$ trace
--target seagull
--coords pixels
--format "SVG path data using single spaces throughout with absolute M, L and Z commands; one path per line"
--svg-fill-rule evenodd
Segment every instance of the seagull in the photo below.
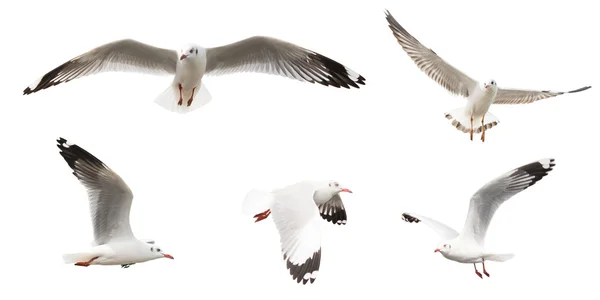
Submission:
M 452 93 L 467 98 L 467 105 L 457 108 L 445 114 L 446 119 L 452 120 L 451 125 L 465 133 L 469 133 L 472 142 L 474 133 L 481 133 L 481 141 L 485 142 L 485 132 L 498 124 L 500 120 L 488 111 L 492 104 L 525 104 L 569 93 L 581 92 L 592 87 L 588 86 L 566 92 L 557 92 L 499 88 L 496 81 L 492 79 L 481 82 L 476 81 L 451 65 L 441 58 L 431 49 L 426 47 L 403 28 L 387 10 L 386 17 L 390 28 L 398 43 L 420 69 L 432 79 Z
M 341 192 L 353 193 L 349 189 L 341 187 L 337 181 L 302 181 L 295 184 L 269 192 L 253 190 L 246 195 L 243 205 L 243 211 L 247 214 L 252 214 L 259 210 L 267 209 L 254 215 L 255 223 L 266 219 L 271 213 L 280 235 L 280 240 L 283 257 L 287 264 L 287 268 L 294 280 L 305 285 L 309 282 L 313 284 L 319 271 L 321 256 L 321 238 L 320 223 L 321 218 L 336 225 L 345 225 L 347 221 L 347 214 L 340 195 Z
M 474 265 L 476 275 L 483 279 L 482 275 L 477 269 L 477 263 L 482 263 L 483 272 L 486 276 L 490 276 L 485 267 L 485 261 L 492 261 L 503 262 L 513 258 L 515 254 L 500 254 L 489 252 L 484 248 L 484 239 L 493 215 L 500 205 L 515 195 L 533 185 L 549 173 L 555 165 L 553 158 L 546 158 L 517 168 L 498 177 L 480 188 L 471 198 L 467 218 L 461 233 L 438 221 L 412 213 L 402 213 L 402 220 L 411 223 L 418 223 L 422 222 L 427 225 L 439 235 L 441 240 L 434 252 L 439 253 L 447 259 L 461 263 Z
M 68 143 L 66 139 L 60 137 L 57 141 L 60 153 L 72 170 L 74 174 L 87 189 L 93 226 L 94 238 L 93 247 L 85 252 L 67 254 L 63 255 L 64 262 L 85 267 L 92 265 L 119 265 L 123 268 L 127 268 L 134 264 L 161 258 L 175 259 L 170 254 L 164 253 L 154 240 L 139 240 L 135 238 L 130 226 L 129 217 L 133 196 L 132 192 L 120 176 L 113 171 L 97 158 L 79 146 Z
M 323 55 L 288 42 L 271 37 L 255 36 L 219 47 L 205 48 L 195 44 L 187 44 L 178 51 L 160 48 L 131 39 L 118 40 L 95 48 L 66 62 L 47 73 L 24 90 L 23 94 L 28 95 L 58 84 L 86 76 L 103 72 L 116 71 L 134 72 L 159 75 L 173 75 L 174 79 L 167 89 L 155 99 L 156 103 L 169 110 L 180 113 L 187 113 L 207 104 L 212 98 L 202 81 L 204 75 L 221 75 L 233 73 L 250 72 L 278 75 L 306 82 L 341 88 L 358 88 L 366 83 L 364 77 L 339 63 Z

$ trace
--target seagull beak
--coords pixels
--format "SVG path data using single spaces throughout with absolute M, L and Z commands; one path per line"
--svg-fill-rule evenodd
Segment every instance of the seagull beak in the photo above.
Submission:
M 341 191 L 342 192 L 354 193 L 352 191 L 346 188 L 342 188 Z
M 174 259 L 174 257 L 168 254 L 163 254 L 163 255 L 165 258 Z
M 182 54 L 180 58 L 180 60 L 183 60 L 188 57 L 187 56 L 186 54 Z
M 439 247 L 438 249 L 436 249 L 435 248 L 434 253 L 440 252 L 440 251 Z

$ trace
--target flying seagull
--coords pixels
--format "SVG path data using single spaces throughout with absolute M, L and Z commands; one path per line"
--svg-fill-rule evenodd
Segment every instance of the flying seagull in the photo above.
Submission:
M 474 265 L 476 275 L 483 279 L 482 275 L 477 269 L 476 263 L 482 263 L 483 272 L 486 276 L 490 276 L 485 267 L 485 261 L 492 261 L 503 262 L 514 257 L 514 254 L 500 254 L 489 252 L 484 248 L 484 240 L 490 223 L 493 216 L 502 203 L 536 183 L 549 173 L 555 165 L 553 158 L 547 158 L 519 167 L 496 178 L 479 189 L 471 198 L 466 221 L 460 234 L 455 230 L 440 222 L 426 217 L 411 213 L 402 213 L 402 219 L 410 223 L 423 223 L 429 226 L 440 236 L 441 240 L 434 252 L 439 252 L 447 259 L 461 263 Z
M 171 255 L 164 253 L 158 245 L 152 240 L 140 240 L 136 239 L 130 227 L 129 218 L 133 195 L 126 183 L 113 171 L 97 158 L 79 146 L 69 143 L 63 138 L 59 138 L 57 142 L 60 153 L 72 170 L 74 175 L 87 188 L 94 235 L 93 247 L 85 252 L 62 255 L 65 263 L 73 263 L 78 266 L 103 265 L 119 265 L 123 268 L 127 268 L 133 264 L 161 258 L 174 259 Z
M 263 220 L 272 214 L 276 227 L 279 231 L 282 253 L 291 277 L 299 283 L 314 283 L 319 270 L 321 257 L 321 238 L 320 223 L 321 218 L 336 225 L 345 225 L 347 221 L 346 211 L 340 195 L 341 192 L 353 193 L 349 189 L 341 187 L 339 183 L 334 181 L 324 182 L 303 181 L 271 192 L 256 190 L 250 191 L 246 196 L 243 203 L 243 212 L 250 215 L 254 214 L 255 222 Z
M 452 120 L 452 126 L 465 133 L 470 133 L 470 139 L 473 140 L 473 133 L 481 133 L 481 142 L 485 141 L 485 132 L 498 124 L 499 120 L 488 110 L 492 104 L 521 104 L 532 103 L 536 101 L 553 97 L 567 93 L 581 92 L 592 87 L 588 86 L 566 92 L 557 92 L 498 88 L 496 81 L 492 79 L 482 82 L 478 82 L 452 66 L 440 57 L 432 50 L 422 44 L 400 25 L 390 13 L 386 10 L 386 17 L 390 28 L 398 43 L 420 69 L 436 82 L 453 94 L 467 98 L 467 105 L 457 108 L 445 114 L 446 119 Z
M 185 113 L 192 111 L 210 102 L 212 98 L 202 81 L 204 75 L 220 75 L 232 73 L 251 72 L 279 75 L 306 82 L 341 88 L 358 88 L 366 83 L 364 77 L 339 63 L 323 55 L 288 42 L 270 37 L 256 36 L 220 47 L 204 48 L 195 44 L 188 45 L 178 51 L 156 47 L 130 39 L 119 40 L 97 47 L 66 62 L 47 73 L 24 90 L 24 95 L 31 94 L 55 85 L 93 74 L 112 71 L 121 71 L 174 76 L 173 81 L 166 90 L 155 99 L 156 103 L 171 111 Z

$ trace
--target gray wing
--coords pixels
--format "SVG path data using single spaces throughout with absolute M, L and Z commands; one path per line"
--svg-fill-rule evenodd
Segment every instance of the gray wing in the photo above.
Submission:
M 306 82 L 315 83 L 327 86 L 350 88 L 350 87 L 359 88 L 358 84 L 364 85 L 365 78 L 359 74 L 339 63 L 323 55 L 288 42 L 269 37 L 255 36 L 227 45 L 207 49 L 207 60 L 206 75 L 218 75 L 242 72 L 251 72 L 278 75 Z
M 533 185 L 547 175 L 555 167 L 554 159 L 550 158 L 546 158 L 517 168 L 500 176 L 486 184 L 475 193 L 471 198 L 466 221 L 463 230 L 462 235 L 473 239 L 483 246 L 486 233 L 493 216 L 501 204 L 522 191 Z
M 405 221 L 409 223 L 418 223 L 422 222 L 427 225 L 432 229 L 439 235 L 441 239 L 446 240 L 450 240 L 455 238 L 460 234 L 450 227 L 438 221 L 426 217 L 411 213 L 403 213 L 401 218 Z
M 329 222 L 339 225 L 345 225 L 347 222 L 347 216 L 345 208 L 342 200 L 340 195 L 336 194 L 332 199 L 318 206 L 321 217 Z
M 432 79 L 452 93 L 460 96 L 467 97 L 471 94 L 471 90 L 477 86 L 477 82 L 442 59 L 432 50 L 426 47 L 422 44 L 400 25 L 390 13 L 386 10 L 386 18 L 393 33 L 399 44 L 420 69 Z
M 103 72 L 118 71 L 134 72 L 154 74 L 175 74 L 177 62 L 177 52 L 174 50 L 159 48 L 129 39 L 125 39 L 106 44 L 91 50 L 66 62 L 49 72 L 26 88 L 23 92 L 24 95 L 34 93 L 43 89 L 86 76 Z
M 73 171 L 73 173 L 87 189 L 90 206 L 95 242 L 96 245 L 104 244 L 113 239 L 125 239 L 134 237 L 129 222 L 129 217 L 133 196 L 131 191 L 124 181 L 101 161 L 91 154 L 79 146 L 69 144 L 63 137 L 57 140 L 61 155 Z
M 525 104 L 534 102 L 540 100 L 558 96 L 567 93 L 574 93 L 584 91 L 592 87 L 591 86 L 587 86 L 578 89 L 565 92 L 539 91 L 529 90 L 507 89 L 498 89 L 496 97 L 493 103 L 496 104 Z

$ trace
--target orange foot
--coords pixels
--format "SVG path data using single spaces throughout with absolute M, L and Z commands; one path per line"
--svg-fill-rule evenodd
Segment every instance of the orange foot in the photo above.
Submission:
M 89 260 L 90 261 L 83 262 L 79 262 L 75 263 L 76 266 L 80 266 L 87 267 L 95 260 L 100 257 L 95 257 Z
M 190 105 L 191 107 L 191 105 L 193 101 L 193 97 L 195 92 L 195 88 L 193 88 L 192 93 L 187 103 L 188 108 Z
M 267 210 L 261 213 L 255 215 L 253 218 L 258 218 L 255 221 L 255 223 L 260 221 L 266 219 L 271 213 L 270 209 Z
M 182 85 L 180 84 L 178 84 L 179 91 L 180 97 L 178 103 L 179 106 L 181 106 L 183 101 L 182 90 Z

